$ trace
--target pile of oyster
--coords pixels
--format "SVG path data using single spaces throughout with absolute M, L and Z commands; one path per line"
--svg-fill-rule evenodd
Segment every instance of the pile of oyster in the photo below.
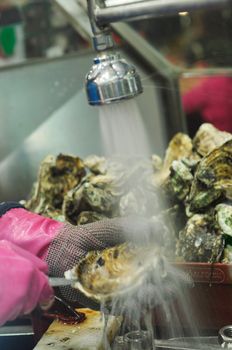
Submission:
M 175 250 L 174 254 L 177 261 L 207 262 L 220 262 L 228 263 L 232 261 L 232 134 L 220 131 L 210 124 L 202 124 L 198 131 L 193 139 L 182 133 L 176 134 L 170 142 L 163 159 L 156 155 L 152 155 L 150 159 L 143 159 L 139 157 L 131 159 L 114 158 L 110 159 L 96 156 L 90 156 L 83 160 L 69 155 L 47 156 L 40 166 L 38 180 L 34 185 L 30 197 L 24 204 L 30 210 L 61 221 L 67 221 L 74 225 L 80 225 L 107 218 L 132 215 L 147 217 L 154 219 L 158 217 L 165 221 L 171 233 L 170 237 L 174 241 Z

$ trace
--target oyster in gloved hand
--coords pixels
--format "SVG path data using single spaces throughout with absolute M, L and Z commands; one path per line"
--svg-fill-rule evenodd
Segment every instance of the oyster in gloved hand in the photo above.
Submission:
M 109 302 L 114 299 L 127 297 L 132 295 L 143 300 L 153 302 L 148 298 L 155 298 L 157 290 L 157 286 L 161 288 L 163 293 L 163 288 L 164 284 L 173 292 L 170 282 L 170 276 L 173 277 L 173 281 L 177 279 L 189 282 L 186 277 L 178 272 L 167 262 L 166 258 L 162 255 L 160 247 L 148 246 L 138 246 L 133 243 L 125 243 L 109 248 L 100 251 L 94 251 L 90 252 L 72 269 L 65 272 L 65 278 L 75 280 L 73 287 L 78 289 L 88 297 L 98 302 Z M 150 296 L 144 294 L 148 290 L 150 290 Z

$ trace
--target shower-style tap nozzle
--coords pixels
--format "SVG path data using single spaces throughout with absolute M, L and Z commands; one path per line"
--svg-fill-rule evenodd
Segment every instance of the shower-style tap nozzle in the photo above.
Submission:
M 89 104 L 94 106 L 108 104 L 126 99 L 130 99 L 143 92 L 142 86 L 139 74 L 136 71 L 135 67 L 130 64 L 117 53 L 109 54 L 105 53 L 94 59 L 94 64 L 86 77 L 86 90 Z
M 94 106 L 107 104 L 134 97 L 143 91 L 140 78 L 134 66 L 130 64 L 117 53 L 110 53 L 114 45 L 109 26 L 107 25 L 103 25 L 99 26 L 95 17 L 95 9 L 99 7 L 105 7 L 105 0 L 97 0 L 98 4 L 96 4 L 96 0 L 87 0 L 88 8 L 88 12 L 93 34 L 93 45 L 96 51 L 99 52 L 99 56 L 94 59 L 94 63 L 86 77 L 86 91 L 89 104 Z

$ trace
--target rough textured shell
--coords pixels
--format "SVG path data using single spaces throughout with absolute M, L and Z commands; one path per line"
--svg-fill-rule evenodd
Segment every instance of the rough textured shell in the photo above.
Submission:
M 145 275 L 145 271 L 153 265 L 157 265 L 157 269 L 161 260 L 160 260 L 155 248 L 140 248 L 131 243 L 126 243 L 110 248 L 101 251 L 94 251 L 87 254 L 85 258 L 80 261 L 77 266 L 72 269 L 72 277 L 77 278 L 78 282 L 74 285 L 87 296 L 98 301 L 109 300 L 115 295 L 120 295 L 120 293 L 126 293 L 127 291 L 132 289 L 140 283 Z
M 195 214 L 188 221 L 184 229 L 180 233 L 179 238 L 176 249 L 176 254 L 180 259 L 184 259 L 184 261 L 197 262 L 206 262 L 210 263 L 219 261 L 223 251 L 224 247 L 224 240 L 222 235 L 216 233 L 213 226 L 213 222 L 211 217 L 207 215 Z
M 177 133 L 172 139 L 169 143 L 168 147 L 166 151 L 162 169 L 154 175 L 154 183 L 157 184 L 163 184 L 168 177 L 170 172 L 170 167 L 175 160 L 179 160 L 183 158 L 193 157 L 193 147 L 191 138 L 187 135 L 183 133 Z
M 56 157 L 52 156 L 51 155 L 47 156 L 41 164 L 39 171 L 38 180 L 34 193 L 30 200 L 26 203 L 26 207 L 31 210 L 38 213 L 43 212 L 44 208 L 47 206 L 54 210 L 61 209 L 64 197 L 65 194 L 79 183 L 81 178 L 85 175 L 85 171 L 83 161 L 78 157 L 73 157 L 68 155 L 60 154 Z
M 118 197 L 116 196 L 112 193 L 113 189 L 113 186 L 111 192 L 111 188 L 106 185 L 105 184 L 105 188 L 99 187 L 100 186 L 95 186 L 91 183 L 86 183 L 83 188 L 83 196 L 85 200 L 91 208 L 93 210 L 98 211 L 101 213 L 111 213 L 116 205 L 118 201 Z
M 194 148 L 200 156 L 205 156 L 216 148 L 220 147 L 223 144 L 230 139 L 232 139 L 232 134 L 226 132 L 220 131 L 213 126 L 214 125 L 207 123 L 205 123 L 200 126 L 193 140 L 193 144 Z
M 232 199 L 232 139 L 231 139 L 218 148 L 214 150 L 203 158 L 199 164 L 195 173 L 194 179 L 190 193 L 189 199 L 191 210 L 197 209 L 208 206 L 212 202 L 223 194 L 227 198 Z
M 84 159 L 84 165 L 92 172 L 96 174 L 105 174 L 107 171 L 107 163 L 105 158 L 103 157 L 99 157 L 95 155 L 91 155 Z
M 184 158 L 190 157 L 192 155 L 192 151 L 193 147 L 191 138 L 187 135 L 182 133 L 177 133 L 172 139 L 169 143 L 168 147 L 165 154 L 164 163 L 164 168 L 169 168 L 174 160 L 178 160 Z
M 223 255 L 222 263 L 229 264 L 231 264 L 232 260 L 232 247 L 231 245 L 227 245 L 224 250 Z
M 181 160 L 177 161 L 173 161 L 173 162 L 170 168 L 169 185 L 171 190 L 176 197 L 180 200 L 184 200 L 188 194 L 193 180 L 193 176 L 191 170 L 192 169 Z
M 75 225 L 77 224 L 78 217 L 81 212 L 83 211 L 87 211 L 91 210 L 90 206 L 87 204 L 84 198 L 83 193 L 83 185 L 82 183 L 69 191 L 68 191 L 64 198 L 62 209 L 62 212 L 66 220 L 71 223 Z M 83 182 L 85 181 L 84 179 Z
M 208 187 L 213 187 L 216 189 L 220 189 L 225 190 L 232 187 L 232 139 L 231 139 L 218 148 L 214 150 L 209 154 L 205 157 L 202 160 L 197 168 L 196 173 L 196 178 L 203 183 Z
M 79 215 L 77 219 L 77 225 L 81 225 L 90 223 L 105 219 L 108 217 L 104 215 L 93 211 L 82 211 Z
M 217 205 L 215 209 L 216 211 L 216 219 L 219 227 L 223 234 L 225 234 L 232 237 L 232 205 L 222 203 L 218 205 Z

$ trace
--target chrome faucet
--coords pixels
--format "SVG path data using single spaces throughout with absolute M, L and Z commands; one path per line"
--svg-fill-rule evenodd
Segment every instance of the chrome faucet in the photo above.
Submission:
M 95 0 L 88 0 L 88 11 L 93 34 L 93 46 L 98 53 L 98 57 L 94 58 L 94 63 L 86 77 L 85 83 L 87 96 L 89 104 L 94 106 L 107 104 L 134 97 L 143 92 L 140 77 L 135 68 L 124 59 L 119 56 L 121 55 L 113 50 L 114 45 L 109 26 L 105 25 L 99 26 L 96 22 L 94 13 L 95 7 Z

